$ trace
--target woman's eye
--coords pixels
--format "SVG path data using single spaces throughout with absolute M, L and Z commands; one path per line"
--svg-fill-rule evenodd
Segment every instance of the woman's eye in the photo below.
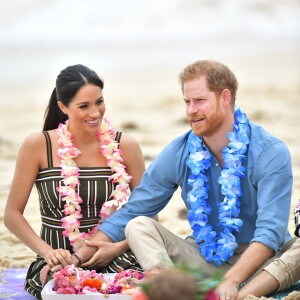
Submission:
M 103 100 L 97 100 L 96 103 L 96 105 L 101 105 L 103 102 Z
M 87 105 L 83 105 L 78 107 L 81 109 L 83 109 L 87 108 Z

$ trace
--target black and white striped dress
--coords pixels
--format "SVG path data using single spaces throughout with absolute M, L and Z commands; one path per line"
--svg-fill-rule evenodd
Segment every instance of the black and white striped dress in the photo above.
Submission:
M 61 183 L 62 177 L 60 174 L 61 168 L 57 167 L 53 167 L 52 151 L 50 138 L 48 132 L 43 132 L 46 138 L 47 150 L 48 167 L 40 170 L 35 182 L 39 198 L 42 225 L 40 233 L 41 238 L 55 249 L 62 248 L 67 249 L 72 253 L 73 251 L 68 238 L 64 237 L 62 233 L 64 230 L 61 223 L 61 218 L 65 216 L 62 211 L 65 205 L 56 189 Z M 80 185 L 77 190 L 80 196 L 84 200 L 81 206 L 83 218 L 80 219 L 80 232 L 87 232 L 94 228 L 99 222 L 99 212 L 103 203 L 109 200 L 109 197 L 114 188 L 113 184 L 108 179 L 112 174 L 109 167 L 91 167 L 80 169 L 79 175 Z M 41 293 L 42 287 L 39 276 L 41 270 L 46 264 L 43 258 L 38 255 L 35 261 L 30 265 L 25 282 L 25 289 L 31 294 L 41 300 Z M 106 267 L 97 270 L 97 272 L 108 273 L 118 272 L 120 267 L 124 269 L 137 269 L 141 270 L 141 268 L 132 252 L 129 251 L 116 258 Z M 119 142 L 122 133 L 118 132 L 116 139 Z

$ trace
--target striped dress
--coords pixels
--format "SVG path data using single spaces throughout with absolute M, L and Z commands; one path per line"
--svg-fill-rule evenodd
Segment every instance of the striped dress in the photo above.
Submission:
M 40 170 L 35 181 L 39 199 L 41 218 L 42 224 L 40 234 L 41 238 L 55 249 L 62 248 L 67 249 L 72 253 L 73 251 L 68 238 L 64 237 L 62 233 L 64 230 L 61 223 L 61 218 L 65 216 L 62 211 L 65 205 L 56 189 L 61 183 L 62 177 L 60 174 L 61 168 L 57 167 L 53 167 L 53 163 L 51 141 L 48 132 L 43 132 L 46 138 L 48 167 Z M 86 168 L 81 168 L 79 177 L 80 185 L 77 189 L 80 196 L 83 200 L 81 206 L 83 218 L 80 219 L 80 232 L 88 232 L 98 224 L 99 220 L 99 212 L 103 203 L 109 200 L 109 197 L 114 188 L 112 183 L 107 179 L 113 174 L 109 167 L 88 167 Z M 36 260 L 30 264 L 25 282 L 25 289 L 31 294 L 41 300 L 41 294 L 42 286 L 39 278 L 41 269 L 47 264 L 41 256 L 37 255 Z M 124 269 L 141 269 L 134 255 L 131 251 L 127 252 L 116 258 L 107 266 L 103 268 L 97 269 L 97 272 L 106 273 L 111 273 L 118 272 L 120 267 Z M 122 134 L 118 132 L 115 140 L 119 142 Z

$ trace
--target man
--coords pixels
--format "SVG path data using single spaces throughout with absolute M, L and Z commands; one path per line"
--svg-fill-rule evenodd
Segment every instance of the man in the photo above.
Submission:
M 170 143 L 153 162 L 145 173 L 140 184 L 133 192 L 128 203 L 103 223 L 93 240 L 112 241 L 117 242 L 124 239 L 124 229 L 127 223 L 126 236 L 128 243 L 144 270 L 154 269 L 160 265 L 172 266 L 174 262 L 186 262 L 193 265 L 198 264 L 200 269 L 205 269 L 210 272 L 218 268 L 225 272 L 224 281 L 217 287 L 221 299 L 238 299 L 238 286 L 252 276 L 291 239 L 287 229 L 290 208 L 292 181 L 291 158 L 288 150 L 284 143 L 248 120 L 245 114 L 235 107 L 235 99 L 238 84 L 234 74 L 224 64 L 205 60 L 196 62 L 186 67 L 180 75 L 180 79 L 187 116 L 191 130 Z M 183 240 L 169 231 L 151 217 L 155 215 L 165 207 L 179 186 L 182 190 L 181 195 L 188 209 L 188 217 L 194 236 Z M 101 255 L 98 249 L 97 253 L 89 262 L 94 263 Z M 87 260 L 88 256 L 82 250 L 83 260 Z M 95 242 L 89 246 L 98 246 Z

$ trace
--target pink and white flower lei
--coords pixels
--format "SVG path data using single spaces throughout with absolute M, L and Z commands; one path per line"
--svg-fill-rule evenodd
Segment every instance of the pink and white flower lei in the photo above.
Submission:
M 80 167 L 79 169 L 73 159 L 82 153 L 73 144 L 72 134 L 67 129 L 68 120 L 64 124 L 60 123 L 56 131 L 59 137 L 58 142 L 60 148 L 56 151 L 61 163 L 61 176 L 65 177 L 62 181 L 64 185 L 57 188 L 62 200 L 66 202 L 63 211 L 65 215 L 62 219 L 63 235 L 69 239 L 74 251 L 80 247 L 84 240 L 90 237 L 97 231 L 98 225 L 93 228 L 89 233 L 79 232 L 80 223 L 79 219 L 82 218 L 81 209 L 80 205 L 83 201 L 77 192 L 77 186 L 80 186 L 79 175 Z M 107 160 L 107 164 L 111 169 L 114 174 L 108 178 L 112 183 L 117 185 L 110 196 L 113 200 L 108 201 L 103 204 L 99 215 L 101 218 L 99 224 L 114 213 L 128 198 L 129 194 L 129 184 L 131 177 L 126 172 L 125 167 L 122 163 L 122 153 L 119 147 L 119 143 L 115 141 L 116 133 L 115 129 L 111 127 L 107 119 L 103 118 L 100 129 L 97 133 L 97 137 L 100 142 L 100 150 L 102 154 Z

